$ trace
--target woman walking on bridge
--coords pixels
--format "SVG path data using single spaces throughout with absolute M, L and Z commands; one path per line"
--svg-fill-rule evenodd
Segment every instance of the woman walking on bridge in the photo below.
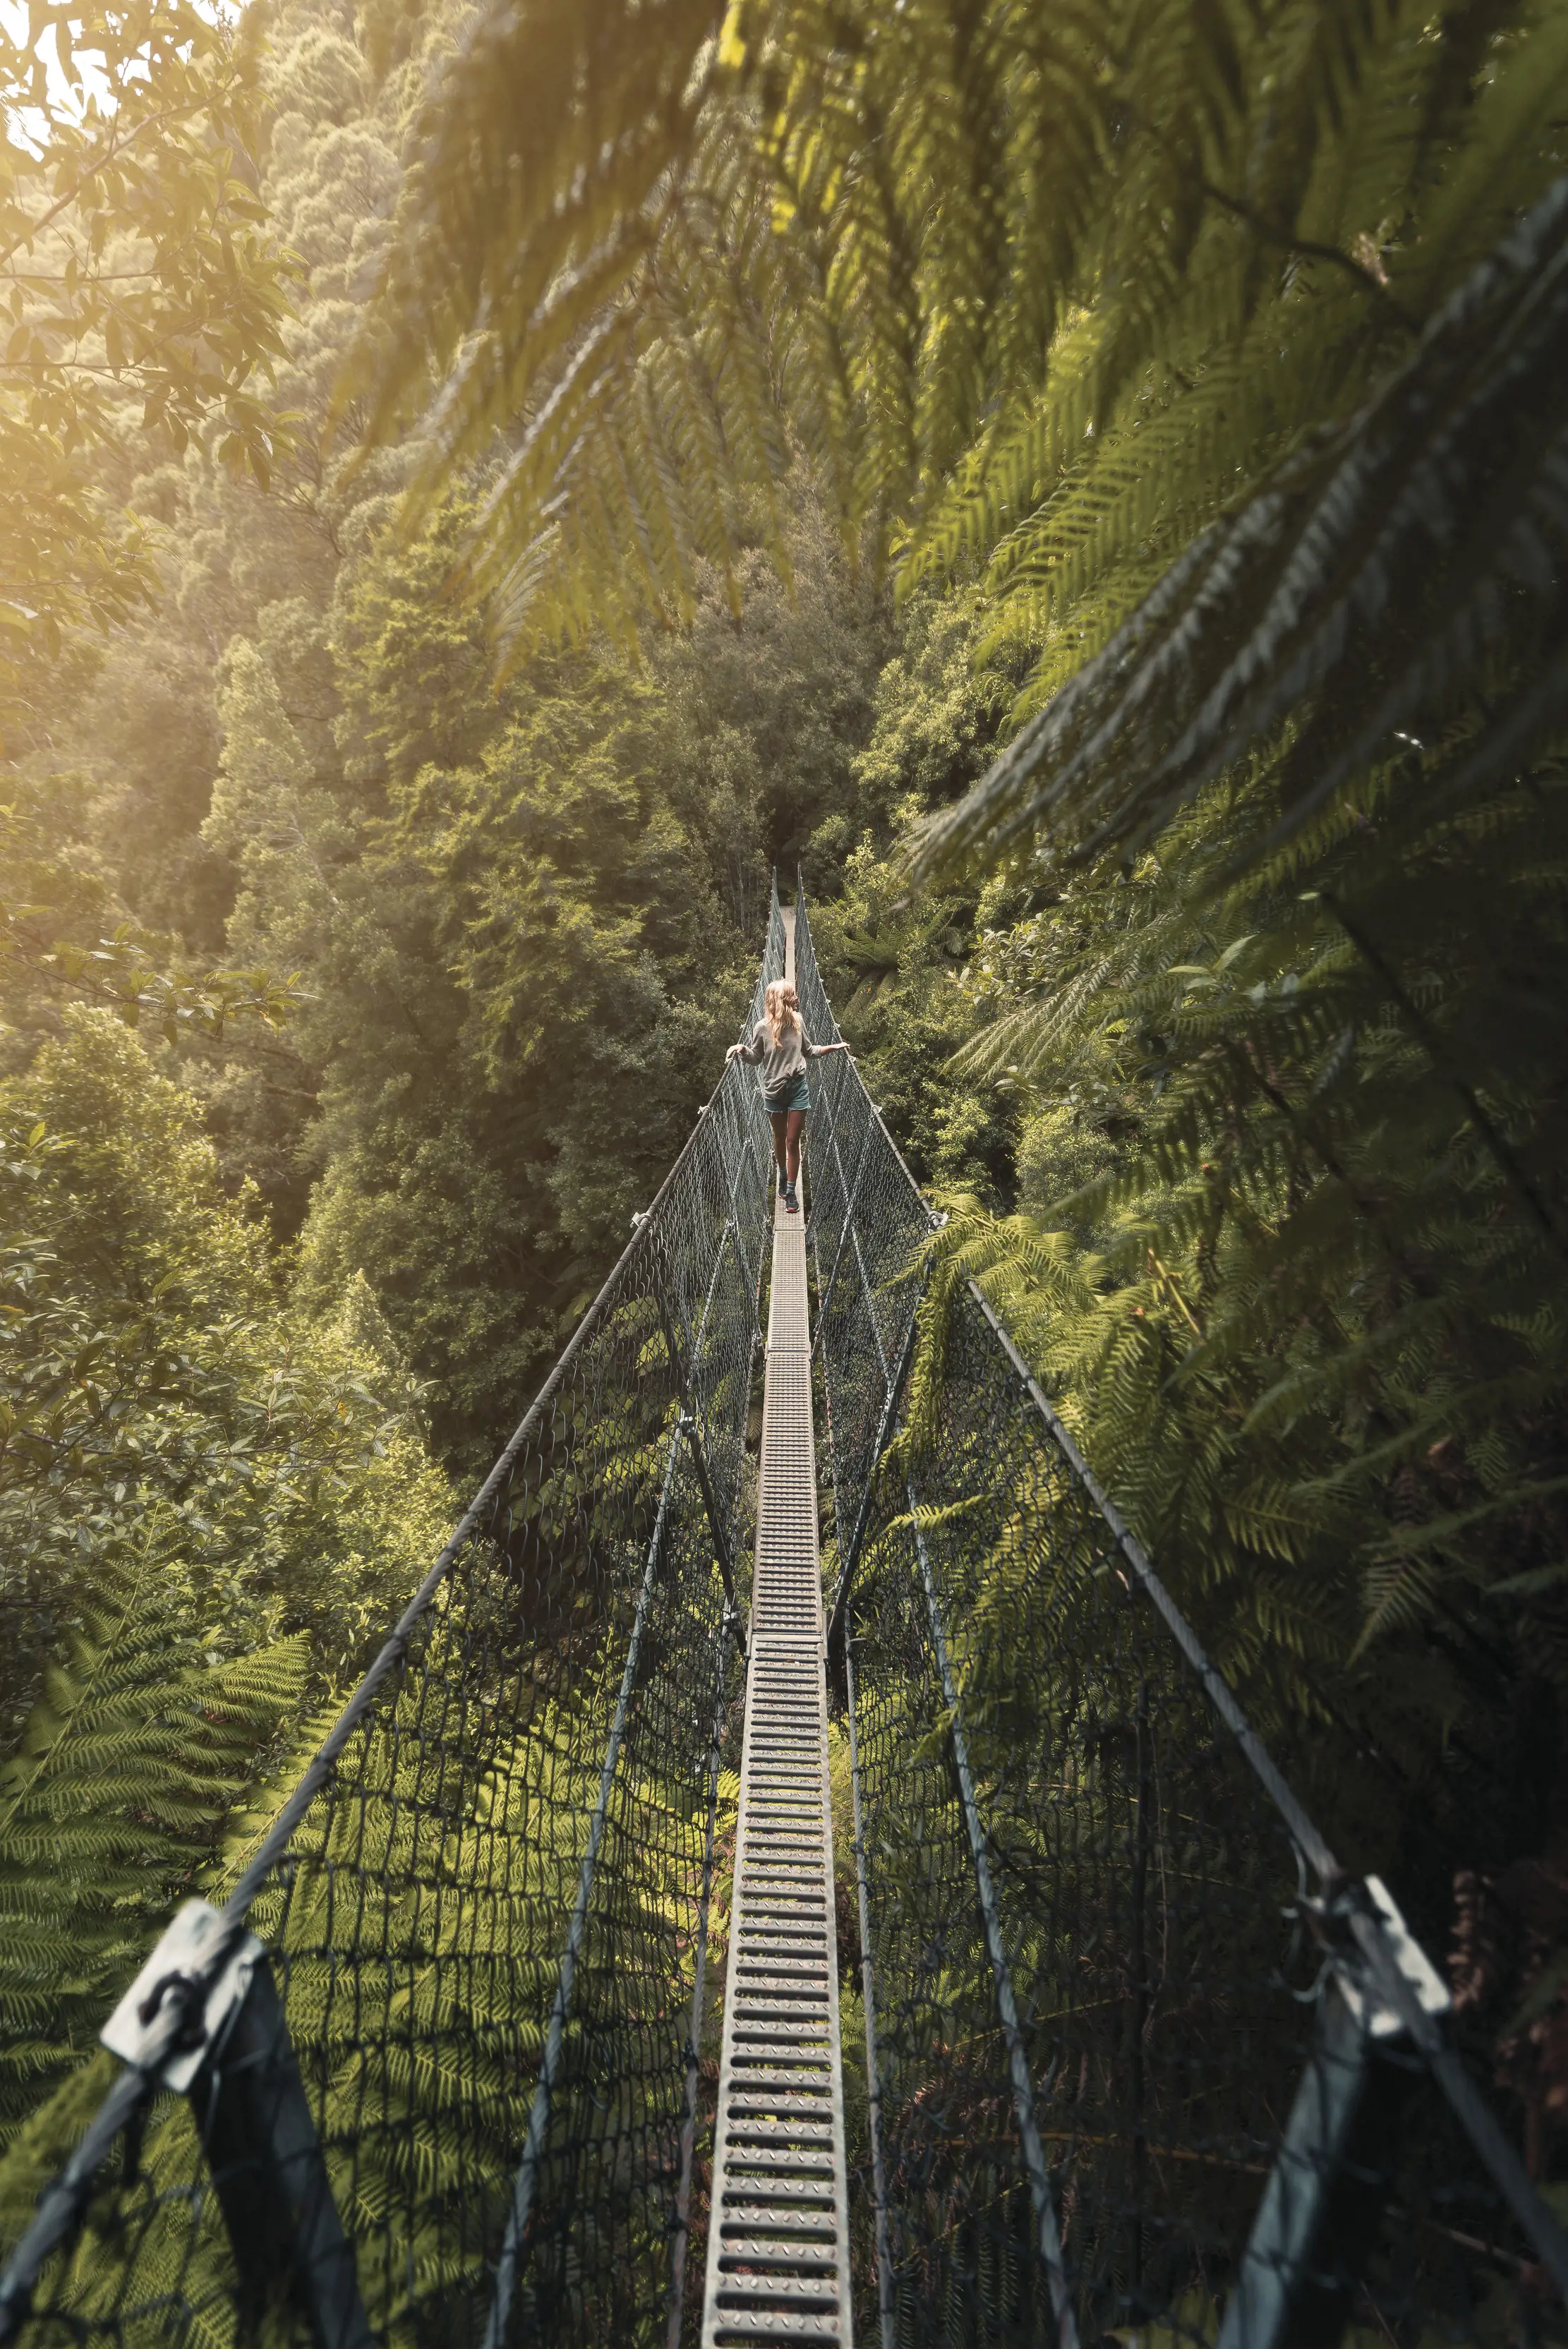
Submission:
M 765 1017 L 758 1021 L 750 1042 L 731 1046 L 728 1057 L 761 1065 L 763 1102 L 773 1126 L 774 1157 L 779 1170 L 779 1192 L 789 1214 L 799 1212 L 796 1191 L 802 1139 L 809 1102 L 805 1066 L 807 1060 L 849 1050 L 844 1042 L 815 1046 L 805 1038 L 794 984 L 785 979 L 772 980 L 765 990 Z

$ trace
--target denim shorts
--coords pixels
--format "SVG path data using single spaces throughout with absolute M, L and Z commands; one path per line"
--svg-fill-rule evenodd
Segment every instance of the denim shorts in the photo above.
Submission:
M 762 1095 L 763 1109 L 771 1116 L 792 1111 L 806 1112 L 809 1107 L 809 1092 L 806 1076 L 804 1071 L 789 1081 L 780 1098 L 775 1100 L 765 1093 Z

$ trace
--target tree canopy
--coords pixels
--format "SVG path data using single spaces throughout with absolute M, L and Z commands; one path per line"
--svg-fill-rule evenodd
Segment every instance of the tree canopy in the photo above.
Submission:
M 999 1306 L 1105 1483 L 1356 1861 L 1417 1887 L 1497 2030 L 1497 2066 L 1549 2166 L 1567 2104 L 1568 1369 L 1562 502 L 1568 10 L 1559 0 L 1020 3 L 1016 0 L 484 0 L 475 7 L 289 0 L 236 25 L 165 0 L 108 16 L 35 9 L 5 51 L 8 344 L 0 364 L 0 684 L 6 699 L 4 1177 L 13 1314 L 0 1334 L 8 1590 L 29 1613 L 4 1693 L 12 1754 L 0 1835 L 0 1994 L 25 2023 L 8 2118 L 125 1969 L 145 1907 L 201 1873 L 436 1539 L 449 1487 L 482 1469 L 556 1351 L 695 1116 L 746 999 L 771 864 L 804 875 L 828 988 L 899 1143 L 950 1209 L 935 1289 L 972 1272 Z M 68 1982 L 59 1955 L 100 1864 L 129 1905 Z M 13 1888 L 45 1836 L 60 1837 L 66 1908 L 34 1916 Z M 1532 1868 L 1555 1924 L 1493 1932 L 1513 1867 Z M 146 1788 L 144 1845 L 108 1823 L 130 1777 Z M 132 1599 L 150 1642 L 103 1675 Z
M 265 393 L 265 373 L 279 352 L 291 264 L 265 233 L 251 159 L 260 129 L 257 19 L 245 26 L 182 0 L 138 0 L 122 8 L 25 0 L 0 29 L 0 300 L 5 336 L 0 381 L 0 745 L 47 737 L 51 680 L 69 630 L 112 625 L 152 591 L 151 549 L 145 523 L 115 500 L 104 460 L 118 450 L 125 414 L 173 450 L 206 432 L 224 464 L 266 481 L 280 423 Z

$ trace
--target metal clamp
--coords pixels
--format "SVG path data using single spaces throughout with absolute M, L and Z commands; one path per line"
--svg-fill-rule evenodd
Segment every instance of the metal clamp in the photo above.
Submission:
M 1396 2043 L 1412 2038 L 1412 2019 L 1440 2017 L 1452 2005 L 1448 1990 L 1414 1938 L 1380 1878 L 1334 1882 L 1321 1898 L 1301 1899 L 1296 1913 L 1325 1951 L 1314 2040 L 1221 2324 L 1218 2349 L 1293 2349 L 1293 2344 L 1336 2341 L 1348 2321 L 1358 2279 L 1382 2221 L 1390 2172 L 1415 2073 Z M 1412 2006 L 1402 2014 L 1379 1986 L 1355 1929 L 1371 1925 Z
M 1424 2014 L 1436 2018 L 1449 2013 L 1452 2003 L 1449 1991 L 1407 1926 L 1401 1912 L 1379 1877 L 1368 1876 L 1353 1888 L 1352 1895 L 1364 1895 L 1384 1931 L 1385 1946 Z M 1372 2039 L 1382 2042 L 1400 2037 L 1408 2030 L 1406 2019 L 1376 1993 L 1357 1951 L 1354 1958 L 1336 1957 L 1333 1961 L 1340 1992 L 1353 2016 Z
M 207 1975 L 225 1935 L 233 1932 L 218 1911 L 202 1899 L 183 1903 L 99 2033 L 103 2044 L 128 2064 L 154 2074 L 171 2092 L 187 2093 L 215 2039 L 247 1994 L 263 1946 L 253 1933 L 239 1934 L 210 1979 Z M 184 2011 L 172 2040 L 169 2035 L 169 2013 L 176 2004 Z

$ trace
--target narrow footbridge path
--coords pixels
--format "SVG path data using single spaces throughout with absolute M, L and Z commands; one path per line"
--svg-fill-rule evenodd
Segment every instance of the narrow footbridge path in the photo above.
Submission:
M 1333 2343 L 1568 2344 L 1568 2243 L 1549 2196 L 1567 2191 L 1496 2070 L 1427 1955 L 1450 1930 L 1447 1887 L 1379 1880 L 1371 1853 L 1333 1848 L 1295 1792 L 1312 1741 L 1282 1711 L 1266 1748 L 1199 1635 L 1227 1636 L 1224 1595 L 1197 1585 L 1198 1628 L 1176 1602 L 919 1193 L 852 1062 L 836 1055 L 812 1070 L 808 1216 L 783 1216 L 754 1081 L 732 1063 L 517 1431 L 318 1747 L 267 1763 L 249 1824 L 171 1920 L 157 1885 L 97 2063 L 27 2120 L 0 2171 L 0 2342 L 85 2349 L 734 2349 L 767 2340 L 837 2349 L 1332 2349 Z M 837 1038 L 802 899 L 787 921 L 774 895 L 750 1019 L 788 962 L 814 1042 Z M 40 2010 L 18 1994 L 9 2077 L 26 2078 Z M 12 1857 L 1 1896 L 24 1936 L 27 1890 Z M 1352 1845 L 1371 1812 L 1348 1788 L 1336 1807 Z
M 702 2346 L 801 2339 L 848 2349 L 851 2327 L 847 2199 L 825 1670 L 826 1622 L 822 1599 L 805 1222 L 775 1198 L 740 1805 L 720 2071 Z M 794 978 L 794 921 L 786 916 L 786 978 Z

